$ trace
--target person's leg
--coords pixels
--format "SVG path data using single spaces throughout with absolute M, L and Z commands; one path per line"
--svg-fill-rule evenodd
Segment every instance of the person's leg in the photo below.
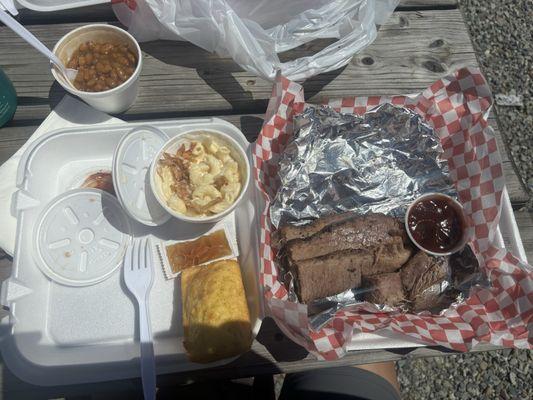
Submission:
M 400 400 L 400 395 L 393 362 L 389 363 L 380 363 L 375 366 L 364 365 L 357 368 L 351 367 L 334 367 L 308 371 L 286 375 L 279 400 L 297 400 L 301 399 L 310 400 L 316 399 L 349 400 Z
M 400 389 L 394 362 L 386 362 L 378 363 L 357 365 L 356 367 L 373 373 L 380 376 L 385 379 L 395 388 L 398 393 L 400 393 Z

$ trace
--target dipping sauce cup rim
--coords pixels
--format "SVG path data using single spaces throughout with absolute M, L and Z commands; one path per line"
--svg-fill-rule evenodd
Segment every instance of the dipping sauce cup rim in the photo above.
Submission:
M 466 218 L 463 207 L 459 202 L 450 196 L 442 193 L 434 192 L 426 193 L 416 198 L 409 206 L 405 214 L 405 228 L 410 239 L 415 246 L 421 250 L 433 256 L 447 256 L 462 250 L 468 241 L 467 233 Z M 454 210 L 460 213 L 459 218 L 462 218 L 462 234 L 461 238 L 451 250 L 444 252 L 437 252 L 427 249 L 418 243 L 413 237 L 409 225 L 409 216 L 414 205 L 425 199 L 439 197 L 444 198 L 454 205 Z

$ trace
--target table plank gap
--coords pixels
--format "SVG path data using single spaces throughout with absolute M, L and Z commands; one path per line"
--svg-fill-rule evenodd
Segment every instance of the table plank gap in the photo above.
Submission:
M 459 6 L 457 0 L 440 0 L 436 1 L 426 0 L 401 0 L 396 10 L 399 11 L 429 10 L 446 10 L 455 9 Z

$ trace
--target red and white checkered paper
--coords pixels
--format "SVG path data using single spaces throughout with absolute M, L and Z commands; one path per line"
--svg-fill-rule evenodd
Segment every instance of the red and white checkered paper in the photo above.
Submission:
M 253 157 L 255 179 L 267 206 L 262 210 L 260 244 L 261 271 L 260 278 L 263 288 L 268 312 L 285 334 L 319 358 L 329 360 L 342 357 L 354 331 L 373 332 L 383 329 L 399 332 L 429 344 L 440 345 L 459 351 L 466 351 L 480 341 L 508 347 L 533 348 L 533 268 L 516 258 L 509 252 L 495 246 L 495 235 L 500 215 L 502 192 L 505 185 L 500 157 L 492 129 L 488 126 L 487 119 L 492 103 L 489 87 L 478 69 L 464 68 L 439 80 L 419 94 L 398 96 L 350 97 L 326 102 L 329 106 L 344 113 L 363 114 L 379 104 L 388 103 L 405 106 L 417 112 L 433 127 L 440 138 L 443 149 L 443 158 L 448 161 L 450 172 L 473 231 L 472 249 L 491 280 L 491 288 L 474 287 L 467 300 L 437 315 L 431 315 L 427 312 L 416 314 L 379 312 L 370 304 L 351 306 L 338 311 L 330 322 L 319 331 L 313 331 L 309 324 L 306 305 L 288 301 L 286 289 L 278 279 L 278 272 L 270 239 L 274 228 L 269 219 L 269 204 L 279 185 L 277 174 L 277 162 L 292 132 L 293 117 L 305 108 L 304 93 L 302 86 L 279 75 L 275 82 L 262 129 L 255 145 Z

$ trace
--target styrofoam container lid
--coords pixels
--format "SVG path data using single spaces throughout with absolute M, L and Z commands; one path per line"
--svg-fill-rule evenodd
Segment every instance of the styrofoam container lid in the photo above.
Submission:
M 18 3 L 23 6 L 30 9 L 37 11 L 43 11 L 45 12 L 56 11 L 73 8 L 89 6 L 108 2 L 111 0 L 17 0 Z
M 132 218 L 146 225 L 151 226 L 161 225 L 169 220 L 171 216 L 157 201 L 150 186 L 148 172 L 155 155 L 168 139 L 167 135 L 159 129 L 149 126 L 141 126 L 134 129 L 124 136 L 119 143 L 113 156 L 113 183 L 118 199 Z
M 71 286 L 88 286 L 105 280 L 121 265 L 125 250 L 130 240 L 130 224 L 127 216 L 118 202 L 112 195 L 97 189 L 75 189 L 62 194 L 51 201 L 43 211 L 37 221 L 34 240 L 37 260 L 40 268 L 49 278 L 59 283 Z

